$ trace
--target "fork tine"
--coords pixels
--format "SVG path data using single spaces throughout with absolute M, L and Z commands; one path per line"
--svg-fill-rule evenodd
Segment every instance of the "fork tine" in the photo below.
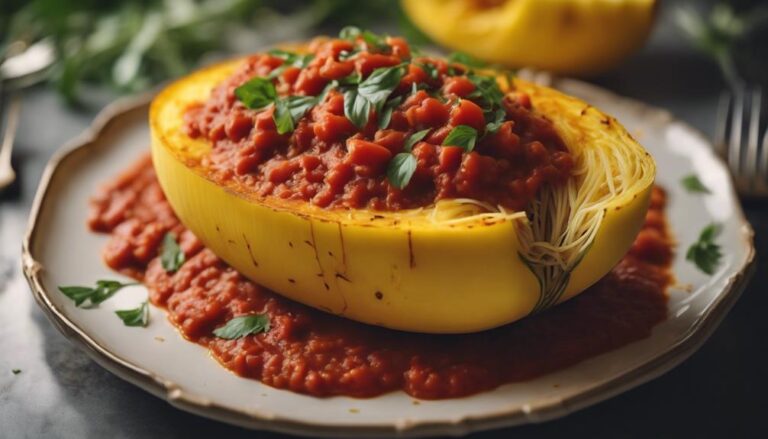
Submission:
M 727 149 L 727 160 L 732 173 L 738 184 L 741 174 L 741 150 L 744 110 L 744 102 L 745 92 L 743 84 L 739 84 L 734 90 L 733 111 L 732 110 L 730 129 L 730 138 Z
M 732 100 L 732 94 L 726 89 L 721 93 L 719 98 L 715 123 L 715 130 L 714 134 L 715 146 L 716 151 L 721 157 L 725 157 L 728 149 L 727 146 L 727 131 L 729 114 Z
M 750 117 L 747 136 L 745 170 L 745 174 L 750 185 L 753 185 L 759 173 L 758 151 L 759 143 L 759 131 L 761 107 L 762 93 L 761 87 L 758 86 L 753 89 L 750 101 Z
M 763 139 L 760 154 L 758 169 L 758 186 L 759 186 L 758 190 L 764 193 L 768 194 L 768 129 L 767 127 L 763 134 Z

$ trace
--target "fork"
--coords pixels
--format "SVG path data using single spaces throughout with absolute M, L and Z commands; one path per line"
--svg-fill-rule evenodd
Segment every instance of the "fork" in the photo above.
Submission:
M 761 133 L 760 129 L 763 100 L 763 93 L 760 86 L 749 86 L 742 82 L 737 82 L 733 86 L 731 91 L 724 91 L 721 95 L 719 100 L 715 130 L 715 146 L 717 151 L 726 161 L 733 177 L 736 188 L 741 195 L 748 197 L 768 197 L 768 128 Z

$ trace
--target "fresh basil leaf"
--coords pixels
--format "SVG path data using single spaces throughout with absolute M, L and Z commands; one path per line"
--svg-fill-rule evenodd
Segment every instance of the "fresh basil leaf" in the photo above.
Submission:
M 294 122 L 289 109 L 287 100 L 282 99 L 275 102 L 275 109 L 273 115 L 273 119 L 276 126 L 276 131 L 280 134 L 291 132 L 294 130 Z
M 163 240 L 162 249 L 160 257 L 162 266 L 166 272 L 174 272 L 178 270 L 185 261 L 185 255 L 178 244 L 173 234 L 169 233 L 166 233 Z
M 80 307 L 88 301 L 87 305 L 82 307 L 91 307 L 101 303 L 114 295 L 118 291 L 124 287 L 134 285 L 136 283 L 122 283 L 117 281 L 107 280 L 97 280 L 96 287 L 72 286 L 60 286 L 59 289 L 64 295 L 73 300 L 76 306 Z
M 496 133 L 499 129 L 501 125 L 506 119 L 506 112 L 503 108 L 499 108 L 494 111 L 490 111 L 485 113 L 487 124 L 486 123 L 485 133 L 486 135 Z
M 223 326 L 215 329 L 212 333 L 217 337 L 225 339 L 237 339 L 252 334 L 256 334 L 269 331 L 270 327 L 269 317 L 264 314 L 259 314 L 255 315 L 251 315 L 235 317 L 230 320 Z
M 389 51 L 389 47 L 386 43 L 385 38 L 367 30 L 362 32 L 361 36 L 364 41 L 368 47 L 368 50 L 372 52 L 384 52 Z
M 711 193 L 708 187 L 705 186 L 700 180 L 696 174 L 692 174 L 685 177 L 681 180 L 681 183 L 685 189 L 689 192 L 694 193 Z
M 397 97 L 387 101 L 383 107 L 380 115 L 378 118 L 378 125 L 379 129 L 385 129 L 389 126 L 393 112 L 402 101 L 402 97 Z
M 314 54 L 299 54 L 279 49 L 274 49 L 267 52 L 271 55 L 283 59 L 285 63 L 280 67 L 286 66 L 290 66 L 300 68 L 305 68 L 314 58 Z
M 408 185 L 417 167 L 417 160 L 411 153 L 407 152 L 399 153 L 393 157 L 388 165 L 387 173 L 387 177 L 391 185 L 399 189 L 402 189 Z
M 493 108 L 501 105 L 504 95 L 499 86 L 496 77 L 473 74 L 475 73 L 471 73 L 466 76 L 476 87 L 475 91 L 467 96 L 471 98 L 478 98 L 483 101 L 486 107 Z
M 319 98 L 312 96 L 290 96 L 286 98 L 277 100 L 275 106 L 275 110 L 273 114 L 273 119 L 276 125 L 276 129 L 279 134 L 284 134 L 293 131 L 299 120 L 313 107 L 319 102 Z
M 15 375 L 17 375 L 21 373 L 23 371 L 20 369 L 12 369 L 12 373 Z
M 58 286 L 59 290 L 67 297 L 74 301 L 75 305 L 78 307 L 91 297 L 95 293 L 96 289 L 94 288 L 78 286 Z
M 144 301 L 140 306 L 134 309 L 118 310 L 114 313 L 123 321 L 124 325 L 131 327 L 147 327 L 149 320 L 149 309 L 148 302 Z
M 349 50 L 343 50 L 339 52 L 338 58 L 341 62 L 342 61 L 348 60 L 357 54 L 360 53 L 360 50 L 356 48 L 353 49 L 348 51 Z
M 362 97 L 369 101 L 372 107 L 379 108 L 387 99 L 394 89 L 398 86 L 403 75 L 403 67 L 398 65 L 398 66 L 379 68 L 375 69 L 368 77 L 359 84 L 358 89 L 358 97 Z
M 452 52 L 447 58 L 450 63 L 456 63 L 466 65 L 466 66 L 480 68 L 487 67 L 487 63 L 474 57 L 471 55 L 461 52 Z
M 404 151 L 411 152 L 413 147 L 425 137 L 432 129 L 425 129 L 411 134 L 406 140 L 404 146 Z
M 107 280 L 97 280 L 97 287 L 94 293 L 90 298 L 91 305 L 96 305 L 101 303 L 111 297 L 125 285 L 133 285 L 131 284 L 123 284 L 117 281 Z
M 431 79 L 438 79 L 439 75 L 439 71 L 437 67 L 431 64 L 427 63 L 417 63 L 416 65 L 422 69 Z
M 270 104 L 276 99 L 277 95 L 275 87 L 271 80 L 259 77 L 255 77 L 235 89 L 235 95 L 247 108 L 254 109 L 262 108 Z
M 465 151 L 469 152 L 474 149 L 478 134 L 476 129 L 466 125 L 458 125 L 452 129 L 441 145 L 448 146 L 455 146 L 463 148 Z
M 361 82 L 361 77 L 359 73 L 355 72 L 339 80 L 338 83 L 339 86 L 348 86 L 357 85 Z
M 360 96 L 356 90 L 352 89 L 344 92 L 344 111 L 345 115 L 353 124 L 359 128 L 363 128 L 368 122 L 368 121 L 372 107 L 368 100 Z
M 721 227 L 717 224 L 713 223 L 703 229 L 699 237 L 698 241 L 690 246 L 686 254 L 686 259 L 694 263 L 700 270 L 709 275 L 713 274 L 720 262 L 722 255 L 719 245 L 713 241 L 718 235 Z
M 362 33 L 361 29 L 355 26 L 347 26 L 342 28 L 339 34 L 339 38 L 350 41 L 355 41 Z

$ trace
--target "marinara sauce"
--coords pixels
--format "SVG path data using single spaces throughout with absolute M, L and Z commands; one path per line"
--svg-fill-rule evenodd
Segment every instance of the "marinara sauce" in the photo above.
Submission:
M 579 296 L 546 311 L 502 327 L 478 333 L 459 335 L 440 335 L 407 333 L 362 324 L 298 304 L 253 283 L 223 262 L 181 225 L 164 197 L 147 156 L 104 187 L 93 198 L 89 227 L 111 234 L 103 256 L 110 267 L 140 279 L 147 285 L 153 304 L 167 309 L 169 319 L 186 338 L 207 347 L 221 364 L 241 376 L 253 378 L 274 387 L 317 396 L 345 395 L 359 397 L 371 397 L 400 389 L 415 397 L 429 399 L 460 397 L 491 389 L 506 383 L 532 379 L 649 336 L 653 327 L 667 317 L 665 290 L 671 279 L 669 269 L 672 252 L 664 215 L 665 197 L 663 190 L 655 187 L 645 224 L 628 254 L 611 272 Z M 266 313 L 272 328 L 267 332 L 228 341 L 214 336 L 212 332 L 235 316 Z M 157 254 L 165 232 L 176 233 L 187 260 L 176 273 L 166 273 Z
M 358 36 L 345 39 L 318 39 L 311 43 L 309 55 L 278 52 L 249 56 L 232 76 L 214 88 L 207 101 L 192 105 L 185 114 L 187 135 L 210 140 L 213 149 L 200 163 L 210 177 L 220 182 L 234 182 L 258 195 L 303 200 L 320 207 L 395 210 L 427 206 L 445 198 L 469 198 L 522 211 L 544 184 L 561 184 L 570 174 L 574 161 L 550 122 L 533 109 L 528 95 L 512 90 L 502 92 L 495 77 L 473 71 L 465 65 L 413 54 L 408 44 L 402 38 L 386 37 L 377 42 Z M 293 129 L 281 133 L 275 121 L 276 102 L 250 109 L 236 91 L 256 78 L 268 79 L 276 94 L 276 100 L 317 96 L 317 101 L 293 122 Z M 388 176 L 394 157 L 405 152 L 415 157 L 415 170 L 407 182 L 393 182 Z M 362 113 L 365 124 L 353 122 L 364 89 L 382 92 L 384 97 Z M 449 134 L 458 127 L 474 130 L 474 141 L 452 139 Z M 414 134 L 426 131 L 420 141 L 408 144 Z M 383 80 L 364 86 L 367 79 L 384 76 Z

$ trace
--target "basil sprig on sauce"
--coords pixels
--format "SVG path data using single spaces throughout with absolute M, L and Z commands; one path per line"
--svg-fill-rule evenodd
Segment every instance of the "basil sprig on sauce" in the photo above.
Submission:
M 225 339 L 235 339 L 244 337 L 248 335 L 269 331 L 270 327 L 269 317 L 264 314 L 259 314 L 255 315 L 250 315 L 235 317 L 230 320 L 223 326 L 215 329 L 212 333 L 217 337 Z
M 161 264 L 165 271 L 171 273 L 177 271 L 182 266 L 185 261 L 185 254 L 178 244 L 174 235 L 170 233 L 166 233 L 164 237 L 160 256 L 161 260 Z
M 408 185 L 417 167 L 417 162 L 416 158 L 412 153 L 412 148 L 430 132 L 430 129 L 425 129 L 414 133 L 407 138 L 404 144 L 403 152 L 396 154 L 390 161 L 387 168 L 387 177 L 391 185 L 401 190 Z
M 442 145 L 447 146 L 455 146 L 460 147 L 467 152 L 471 152 L 474 148 L 477 140 L 478 134 L 477 130 L 475 128 L 465 125 L 458 125 L 452 129 L 443 141 Z
M 377 114 L 381 115 L 387 100 L 396 87 L 399 85 L 401 79 L 404 74 L 404 70 L 402 66 L 398 66 L 378 68 L 373 71 L 368 77 L 360 82 L 356 89 L 349 89 L 344 94 L 344 109 L 345 115 L 353 124 L 359 128 L 364 127 L 368 122 L 372 110 L 376 110 Z
M 268 79 L 260 77 L 254 77 L 235 89 L 235 95 L 247 108 L 254 109 L 261 109 L 273 103 L 277 97 L 277 93 L 274 85 L 272 81 Z

